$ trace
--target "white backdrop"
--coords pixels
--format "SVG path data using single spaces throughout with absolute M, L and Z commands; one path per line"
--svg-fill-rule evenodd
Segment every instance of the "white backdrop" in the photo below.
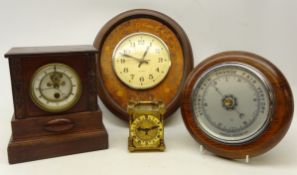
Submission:
M 297 0 L 291 0 L 181 0 L 104 0 L 52 0 L 48 1 L 32 0 L 23 1 L 11 0 L 0 0 L 0 52 L 1 56 L 0 63 L 0 152 L 0 175 L 16 174 L 21 175 L 25 174 L 29 175 L 66 174 L 78 175 L 107 174 L 182 174 L 226 174 L 231 175 L 248 174 L 297 174 L 297 130 L 296 119 L 293 119 L 291 127 L 282 141 L 271 151 L 261 156 L 251 159 L 251 163 L 247 164 L 239 161 L 231 161 L 216 157 L 207 151 L 203 153 L 199 152 L 199 146 L 186 130 L 179 110 L 166 122 L 165 141 L 167 148 L 166 152 L 160 153 L 128 153 L 127 144 L 128 131 L 127 124 L 117 118 L 100 102 L 100 106 L 104 115 L 104 124 L 108 128 L 110 148 L 106 150 L 79 154 L 13 165 L 8 164 L 6 151 L 11 132 L 10 122 L 13 111 L 13 106 L 8 61 L 3 57 L 4 53 L 14 46 L 35 46 L 58 45 L 92 44 L 97 33 L 104 24 L 113 17 L 121 12 L 136 8 L 144 8 L 156 10 L 166 14 L 177 21 L 186 32 L 191 42 L 195 58 L 195 65 L 210 55 L 227 50 L 242 50 L 254 52 L 265 57 L 275 64 L 284 73 L 292 87 L 293 93 L 297 94 L 296 66 L 297 62 L 296 56 L 297 46 Z

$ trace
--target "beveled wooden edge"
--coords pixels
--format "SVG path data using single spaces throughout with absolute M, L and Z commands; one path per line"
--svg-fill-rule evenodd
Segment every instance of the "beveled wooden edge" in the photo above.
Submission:
M 22 56 L 31 55 L 29 56 L 35 55 L 39 55 L 56 54 L 60 54 L 79 53 L 97 53 L 97 49 L 92 45 L 66 45 L 62 46 L 49 46 L 29 47 L 14 47 L 9 50 L 4 56 L 7 58 L 14 58 L 18 56 Z
M 118 117 L 128 122 L 129 118 L 127 111 L 122 108 L 112 100 L 112 98 L 108 95 L 101 77 L 102 77 L 100 70 L 100 60 L 101 50 L 104 42 L 106 38 L 113 29 L 120 24 L 128 20 L 136 18 L 148 18 L 156 20 L 164 24 L 172 30 L 175 34 L 180 42 L 181 46 L 183 50 L 184 62 L 184 70 L 182 82 L 179 89 L 177 93 L 178 95 L 173 99 L 171 103 L 167 105 L 167 111 L 165 115 L 164 115 L 166 119 L 177 110 L 180 105 L 181 101 L 181 93 L 187 76 L 193 68 L 193 57 L 192 50 L 189 39 L 183 29 L 174 20 L 167 16 L 159 12 L 151 10 L 145 9 L 136 9 L 128 11 L 122 13 L 113 18 L 105 24 L 96 37 L 93 44 L 95 48 L 97 48 L 99 52 L 97 56 L 97 67 L 98 65 L 97 74 L 98 78 L 97 79 L 97 84 L 98 92 L 99 96 L 106 107 Z
M 203 145 L 208 150 L 219 156 L 232 159 L 242 159 L 247 157 L 245 156 L 253 157 L 265 153 L 275 146 L 285 135 L 290 125 L 293 115 L 294 108 L 292 91 L 286 79 L 279 69 L 263 57 L 248 52 L 238 51 L 227 51 L 211 56 L 199 64 L 190 74 L 187 79 L 183 93 L 183 97 L 182 101 L 181 110 L 184 122 L 188 130 L 196 141 Z M 251 141 L 239 145 L 233 144 L 224 144 L 209 137 L 199 128 L 196 125 L 190 100 L 191 98 L 192 90 L 197 80 L 205 70 L 217 64 L 224 62 L 230 62 L 228 61 L 245 63 L 249 64 L 261 71 L 265 77 L 269 80 L 274 91 L 274 95 L 276 102 L 271 120 L 265 131 L 259 136 Z

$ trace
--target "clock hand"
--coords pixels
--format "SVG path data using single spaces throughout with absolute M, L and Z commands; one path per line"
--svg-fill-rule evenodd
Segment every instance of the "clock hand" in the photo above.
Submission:
M 151 46 L 152 45 L 148 46 L 144 53 L 142 57 L 142 60 L 144 60 Z
M 157 126 L 152 126 L 152 127 L 148 129 L 152 130 L 157 129 L 159 127 Z
M 148 131 L 149 133 L 150 128 L 142 128 L 141 127 L 137 128 L 138 131 L 142 131 L 145 132 L 145 135 L 148 135 Z
M 147 64 L 148 64 L 148 61 L 150 60 L 143 60 L 139 58 L 135 57 L 131 55 L 125 54 L 126 53 L 122 54 L 121 55 L 125 57 L 130 58 L 139 62 L 143 62 Z
M 145 58 L 151 46 L 152 45 L 148 46 L 144 53 L 140 62 L 139 63 L 138 67 L 142 67 L 140 66 L 144 63 L 148 64 L 148 62 L 145 62 Z

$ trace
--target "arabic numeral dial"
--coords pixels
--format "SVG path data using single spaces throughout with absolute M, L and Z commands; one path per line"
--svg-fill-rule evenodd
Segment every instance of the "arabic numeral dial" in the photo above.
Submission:
M 136 89 L 148 89 L 156 86 L 163 81 L 168 73 L 171 66 L 170 52 L 166 44 L 162 39 L 156 36 L 149 33 L 141 32 L 137 32 L 129 35 L 125 37 L 118 43 L 113 52 L 113 69 L 116 75 L 121 81 L 123 83 L 131 88 Z

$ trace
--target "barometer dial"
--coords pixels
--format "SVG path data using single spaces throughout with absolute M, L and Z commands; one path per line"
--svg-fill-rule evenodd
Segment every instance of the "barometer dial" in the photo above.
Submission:
M 273 102 L 272 104 L 273 98 L 271 89 L 265 78 L 259 72 L 247 65 L 235 63 L 231 63 L 213 67 L 198 80 L 194 88 L 192 99 L 193 103 L 194 114 L 198 124 L 209 136 L 224 142 L 239 143 L 247 141 L 255 137 L 266 127 L 267 123 L 270 119 Z

